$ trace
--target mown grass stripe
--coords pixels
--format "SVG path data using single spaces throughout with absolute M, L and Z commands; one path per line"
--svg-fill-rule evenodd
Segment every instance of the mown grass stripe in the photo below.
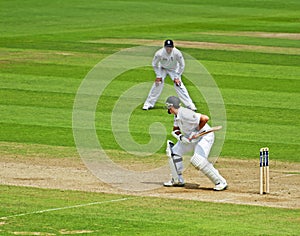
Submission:
M 66 94 L 71 93 L 75 93 L 82 82 L 78 78 L 66 77 L 41 76 L 34 75 L 12 74 L 0 73 L 1 80 L 0 81 L 0 89 L 23 91 L 41 92 L 60 93 Z M 14 83 L 11 83 L 13 79 Z
M 10 73 L 14 74 L 18 71 L 22 71 L 22 74 L 30 75 L 47 76 L 68 77 L 83 78 L 85 78 L 84 77 L 92 67 L 83 66 L 61 65 L 53 63 L 38 63 L 30 62 L 21 61 L 17 62 L 13 62 L 13 63 L 8 62 L 4 62 L 1 67 L 1 72 L 4 73 Z
M 1 113 L 0 122 L 14 124 L 38 125 L 42 126 L 53 127 L 59 127 L 72 128 L 72 123 L 71 121 L 72 117 L 72 109 L 58 108 L 47 108 L 38 106 L 34 107 L 30 106 L 8 105 L 0 105 Z
M 213 77 L 218 85 L 219 88 L 224 89 L 222 88 L 241 89 L 252 90 L 265 91 L 265 90 L 269 91 L 278 92 L 278 91 L 283 92 L 287 92 L 298 93 L 300 92 L 299 81 L 294 79 L 275 79 L 271 77 L 268 78 L 264 77 L 243 76 L 227 75 L 214 75 Z
M 14 142 L 23 143 L 32 143 L 59 146 L 74 146 L 74 142 L 72 128 L 58 127 L 49 126 L 45 125 L 31 125 L 12 123 L 13 124 L 0 122 L 1 131 L 0 134 L 0 141 Z
M 249 104 L 247 105 L 242 105 L 226 104 L 226 111 L 228 121 L 247 122 L 251 121 L 255 126 L 256 123 L 269 124 L 274 123 L 274 117 L 278 117 L 283 113 L 285 118 L 280 120 L 280 125 L 289 125 L 293 124 L 296 125 L 300 124 L 298 118 L 300 115 L 300 109 L 292 109 L 287 107 L 283 108 L 273 108 L 267 107 L 269 108 L 262 107 L 258 105 Z
M 97 52 L 84 52 L 57 50 L 30 49 L 8 48 L 4 48 L 0 48 L 1 54 L 1 61 L 14 62 L 22 62 L 22 61 L 26 62 L 44 64 L 54 64 L 70 66 L 87 66 L 89 67 L 95 65 L 99 61 L 105 57 L 106 57 L 106 53 L 105 55 L 101 53 Z M 86 60 L 82 60 L 83 57 Z
M 221 90 L 223 97 L 224 95 L 224 100 L 226 104 L 242 105 L 250 105 L 264 107 L 267 109 L 270 108 L 288 108 L 297 110 L 300 109 L 298 102 L 300 99 L 300 94 L 298 93 L 279 92 L 269 91 L 268 90 L 264 91 L 251 90 L 237 89 L 223 89 Z
M 243 50 L 239 51 L 222 50 L 212 49 L 208 50 L 204 49 L 190 48 L 181 48 L 182 51 L 191 55 L 201 61 L 212 61 L 235 62 L 252 64 L 269 65 L 276 66 L 274 65 L 287 66 L 298 66 L 300 62 L 300 55 L 294 55 L 278 54 L 270 53 L 248 52 Z
M 0 89 L 1 93 L 1 97 L 0 104 L 5 105 L 13 105 L 36 106 L 47 107 L 60 108 L 72 108 L 74 100 L 75 93 L 71 93 L 51 92 L 45 92 L 33 91 L 13 89 Z
M 234 62 L 235 63 L 227 62 L 209 61 L 199 60 L 213 76 L 214 74 L 221 75 L 227 75 L 242 76 L 257 77 L 277 79 L 287 79 L 300 80 L 300 67 L 296 66 L 279 66 L 265 65 L 253 64 Z
M 295 150 L 299 150 L 299 145 L 295 144 L 276 142 L 260 141 L 260 142 L 252 140 L 251 141 L 247 140 L 243 140 L 227 138 L 222 150 L 221 156 L 225 158 L 234 158 L 237 152 L 239 153 L 239 157 L 244 159 L 248 159 L 250 158 L 258 160 L 259 156 L 259 148 L 267 146 L 270 148 L 270 161 L 271 165 L 275 164 L 277 159 L 278 160 L 290 162 L 299 162 L 299 158 L 295 154 Z M 238 147 L 238 152 L 237 150 Z

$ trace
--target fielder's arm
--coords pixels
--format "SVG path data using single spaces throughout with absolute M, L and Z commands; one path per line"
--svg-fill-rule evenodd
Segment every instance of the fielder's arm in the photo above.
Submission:
M 161 70 L 161 67 L 159 66 L 159 62 L 161 59 L 160 55 L 157 52 L 153 58 L 152 62 L 152 66 L 156 75 L 156 78 L 160 78 L 162 77 L 161 72 L 162 74 Z
M 178 53 L 177 57 L 178 65 L 177 71 L 176 71 L 179 76 L 181 76 L 184 70 L 185 66 L 185 61 L 181 52 L 179 50 Z

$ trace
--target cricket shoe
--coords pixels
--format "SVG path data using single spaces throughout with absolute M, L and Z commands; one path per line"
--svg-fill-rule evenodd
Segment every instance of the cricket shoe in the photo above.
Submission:
M 222 182 L 224 183 L 221 182 L 217 184 L 216 184 L 214 188 L 212 188 L 216 191 L 221 191 L 226 190 L 228 186 L 226 182 Z
M 169 181 L 164 183 L 163 186 L 166 187 L 184 187 L 185 185 L 185 183 L 183 182 L 178 182 L 176 183 L 173 179 Z
M 153 108 L 154 107 L 146 104 L 145 103 L 142 109 L 145 110 L 149 110 Z

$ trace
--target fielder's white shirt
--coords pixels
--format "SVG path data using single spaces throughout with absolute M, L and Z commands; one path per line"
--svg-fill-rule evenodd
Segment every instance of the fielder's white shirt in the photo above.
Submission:
M 179 78 L 181 76 L 184 70 L 185 64 L 185 62 L 181 52 L 176 48 L 174 47 L 171 53 L 169 55 L 167 52 L 164 47 L 163 47 L 155 53 L 154 57 L 152 61 L 152 65 L 156 74 L 157 79 L 162 77 L 161 72 L 162 69 L 165 69 L 173 71 L 178 74 Z
M 181 107 L 179 107 L 178 112 L 178 114 L 174 116 L 174 126 L 180 128 L 181 133 L 183 133 L 185 137 L 189 137 L 191 134 L 191 133 L 196 131 L 199 132 L 197 129 L 199 125 L 200 121 L 201 114 L 199 113 L 197 113 L 187 108 Z M 203 128 L 199 131 L 201 132 L 209 129 L 211 127 L 207 124 L 205 124 Z

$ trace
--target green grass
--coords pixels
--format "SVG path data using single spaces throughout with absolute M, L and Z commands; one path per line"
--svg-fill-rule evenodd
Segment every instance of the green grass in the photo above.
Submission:
M 270 1 L 270 4 L 263 4 L 257 1 L 235 1 L 227 3 L 220 1 L 187 1 L 183 3 L 173 3 L 154 1 L 143 2 L 125 1 L 112 2 L 104 1 L 99 4 L 97 0 L 84 4 L 79 1 L 51 2 L 42 4 L 33 0 L 22 4 L 22 9 L 14 7 L 17 2 L 2 1 L 0 49 L 1 53 L 0 76 L 0 99 L 1 113 L 0 122 L 1 126 L 0 141 L 32 143 L 59 146 L 74 146 L 72 130 L 72 113 L 74 98 L 83 78 L 99 61 L 121 49 L 134 45 L 123 44 L 95 43 L 87 43 L 87 41 L 108 37 L 121 38 L 164 39 L 168 37 L 185 40 L 299 48 L 299 40 L 286 39 L 204 34 L 216 31 L 229 32 L 248 31 L 285 32 L 296 33 L 299 25 L 297 7 L 297 2 Z M 299 149 L 299 101 L 300 55 L 237 51 L 182 48 L 183 51 L 198 59 L 211 73 L 220 89 L 225 103 L 228 126 L 225 144 L 221 154 L 225 157 L 242 158 L 256 158 L 259 147 L 269 145 L 273 159 L 295 161 L 300 161 L 294 153 Z M 124 90 L 140 83 L 153 80 L 154 74 L 151 68 L 141 68 L 136 70 L 126 72 L 118 77 L 108 86 L 99 102 L 97 116 L 97 133 L 107 137 L 104 147 L 108 149 L 120 149 L 111 131 L 110 114 L 115 102 Z M 171 117 L 166 116 L 163 110 L 157 108 L 147 114 L 137 109 L 133 114 L 130 127 L 134 139 L 140 143 L 147 143 L 150 137 L 147 133 L 149 125 L 156 121 L 162 122 L 170 131 Z M 190 82 L 186 80 L 186 85 L 201 112 L 208 113 L 205 101 Z M 169 15 L 179 10 L 184 17 L 174 18 L 171 27 L 166 27 L 169 23 Z M 115 12 L 115 17 L 111 17 L 111 12 Z M 235 149 L 239 144 L 239 152 Z M 165 151 L 161 147 L 160 154 Z
M 85 231 L 92 235 L 173 235 L 177 234 L 188 235 L 208 235 L 213 232 L 217 235 L 296 235 L 299 230 L 299 210 L 283 209 L 214 203 L 204 203 L 197 201 L 163 199 L 151 197 L 141 197 L 94 193 L 85 193 L 77 191 L 62 191 L 9 186 L 1 185 L 1 191 L 0 200 L 7 203 L 0 210 L 1 223 L 0 230 L 0 235 L 10 235 L 19 232 L 34 232 L 58 234 L 65 232 Z

